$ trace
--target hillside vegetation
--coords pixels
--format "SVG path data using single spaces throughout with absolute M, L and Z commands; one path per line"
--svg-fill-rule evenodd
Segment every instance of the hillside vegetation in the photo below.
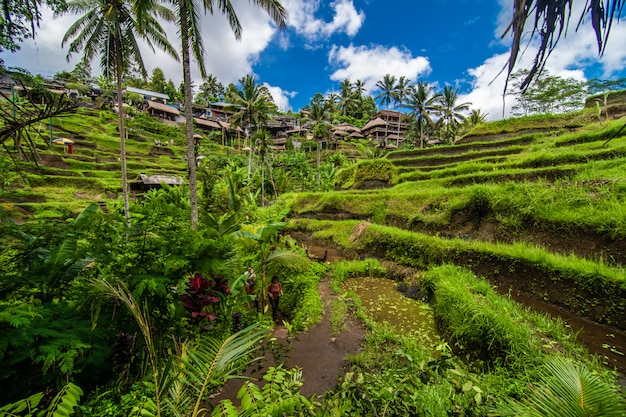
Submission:
M 336 192 L 299 194 L 286 197 L 297 220 L 292 224 L 295 230 L 306 231 L 335 245 L 420 268 L 445 262 L 466 266 L 500 286 L 506 292 L 512 287 L 596 321 L 626 329 L 626 278 L 622 266 L 626 260 L 626 174 L 623 168 L 626 161 L 626 131 L 618 133 L 626 118 L 599 121 L 596 113 L 585 110 L 575 114 L 556 116 L 534 116 L 479 125 L 456 145 L 391 152 L 383 160 L 362 162 L 339 173 Z
M 209 404 L 209 395 L 219 390 L 226 376 L 210 374 L 211 355 L 193 357 L 218 345 L 218 337 L 241 344 L 226 368 L 235 375 L 264 345 L 280 363 L 280 348 L 259 342 L 275 323 L 255 307 L 241 271 L 253 264 L 261 289 L 271 275 L 280 276 L 286 290 L 280 308 L 290 335 L 314 326 L 324 314 L 317 283 L 326 276 L 337 294 L 330 317 L 335 325 L 348 315 L 359 317 L 366 333 L 359 353 L 348 358 L 350 368 L 334 389 L 310 402 L 297 394 L 301 375 L 298 369 L 269 368 L 265 380 L 286 381 L 275 394 L 273 381 L 262 390 L 249 382 L 240 410 L 264 400 L 314 415 L 526 415 L 505 410 L 530 404 L 556 381 L 590 377 L 598 401 L 622 414 L 624 397 L 615 368 L 624 373 L 624 345 L 616 345 L 626 329 L 626 189 L 626 119 L 616 103 L 599 112 L 591 108 L 564 116 L 533 116 L 478 125 L 454 145 L 393 151 L 380 158 L 365 158 L 360 149 L 365 143 L 347 142 L 320 155 L 328 170 L 303 172 L 316 164 L 317 151 L 274 155 L 273 189 L 272 206 L 266 208 L 254 181 L 246 180 L 248 155 L 201 138 L 201 220 L 197 230 L 190 227 L 187 189 L 171 187 L 132 196 L 131 227 L 123 220 L 120 201 L 119 142 L 114 113 L 87 109 L 51 120 L 52 137 L 69 137 L 76 142 L 72 155 L 62 146 L 49 147 L 50 126 L 43 122 L 30 132 L 39 148 L 36 163 L 21 163 L 19 172 L 7 167 L 0 198 L 3 230 L 8 231 L 3 258 L 2 311 L 4 354 L 3 377 L 12 388 L 3 393 L 9 411 L 22 405 L 18 400 L 54 384 L 87 393 L 77 415 L 126 415 L 151 412 L 160 379 L 172 378 L 172 385 L 201 386 L 197 404 L 204 398 L 215 416 L 223 407 L 235 410 L 233 403 Z M 341 288 L 344 279 L 393 278 L 408 296 L 424 301 L 420 307 L 431 312 L 438 333 L 435 345 L 410 332 L 399 332 L 370 316 L 357 296 Z M 127 151 L 129 180 L 141 174 L 186 177 L 183 129 L 138 114 L 128 121 Z M 602 325 L 614 340 L 599 357 L 589 354 L 562 321 L 524 308 L 514 300 L 521 294 Z M 324 180 L 336 184 L 333 192 L 283 192 L 310 189 Z M 338 255 L 330 266 L 324 261 L 329 250 Z M 178 413 L 180 407 L 169 399 L 162 404 Z M 325 251 L 322 258 L 307 249 L 314 246 Z M 183 383 L 186 376 L 207 384 Z M 135 326 L 121 300 L 138 321 Z M 545 398 L 556 405 L 561 398 Z

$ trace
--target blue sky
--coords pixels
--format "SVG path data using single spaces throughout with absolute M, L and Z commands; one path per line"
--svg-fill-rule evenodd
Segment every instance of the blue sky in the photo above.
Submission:
M 439 89 L 450 84 L 459 89 L 462 101 L 472 102 L 472 108 L 480 109 L 490 120 L 507 116 L 511 103 L 507 103 L 503 113 L 501 94 L 504 76 L 496 77 L 508 58 L 510 36 L 500 39 L 512 12 L 511 0 L 439 0 L 417 1 L 379 0 L 282 0 L 289 13 L 288 28 L 281 31 L 274 26 L 263 12 L 245 0 L 233 0 L 243 27 L 243 38 L 237 43 L 222 15 L 202 17 L 206 52 L 205 62 L 208 72 L 214 74 L 225 85 L 251 73 L 268 86 L 280 109 L 296 111 L 308 103 L 314 94 L 338 91 L 340 80 L 364 80 L 369 93 L 376 96 L 375 85 L 386 73 L 431 83 Z M 573 25 L 552 55 L 547 67 L 552 74 L 584 80 L 595 77 L 608 79 L 626 77 L 626 28 L 624 20 L 615 25 L 605 55 L 598 58 L 594 35 L 588 23 L 579 30 L 573 31 L 581 11 L 574 9 Z M 26 42 L 18 54 L 1 53 L 6 65 L 22 67 L 32 72 L 50 76 L 61 70 L 71 70 L 79 57 L 66 61 L 67 48 L 61 48 L 61 39 L 66 29 L 77 16 L 55 18 L 46 12 L 36 40 Z M 166 77 L 178 84 L 182 77 L 181 66 L 161 53 L 146 50 L 143 55 L 149 73 L 156 65 L 164 70 Z M 520 68 L 528 65 L 534 55 L 534 45 L 531 41 L 519 64 Z M 172 45 L 177 45 L 176 27 L 166 25 Z M 202 82 L 196 71 L 193 75 L 196 86 Z M 575 8 L 583 7 L 584 2 L 576 1 Z M 97 61 L 91 67 L 97 72 Z

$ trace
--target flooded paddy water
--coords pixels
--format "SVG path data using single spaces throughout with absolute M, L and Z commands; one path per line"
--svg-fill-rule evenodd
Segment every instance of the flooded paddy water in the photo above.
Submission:
M 342 290 L 354 292 L 361 299 L 364 309 L 376 322 L 389 324 L 403 334 L 410 333 L 423 344 L 429 346 L 436 346 L 441 340 L 435 328 L 433 309 L 426 303 L 405 297 L 397 288 L 397 282 L 384 278 L 355 277 L 347 279 L 342 286 Z

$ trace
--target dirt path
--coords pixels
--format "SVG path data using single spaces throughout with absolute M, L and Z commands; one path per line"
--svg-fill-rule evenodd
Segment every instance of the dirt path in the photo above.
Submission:
M 346 355 L 358 352 L 364 334 L 364 330 L 360 323 L 350 320 L 343 331 L 335 335 L 332 331 L 330 320 L 330 308 L 332 300 L 336 297 L 331 290 L 327 276 L 317 286 L 324 304 L 324 314 L 320 323 L 314 327 L 290 340 L 287 333 L 287 329 L 282 325 L 276 325 L 273 330 L 273 335 L 276 339 L 286 350 L 285 356 L 277 359 L 283 362 L 286 369 L 297 367 L 302 369 L 303 383 L 300 391 L 303 396 L 309 398 L 315 395 L 321 395 L 325 392 L 335 387 L 339 379 L 346 371 L 347 364 Z M 213 397 L 212 403 L 225 399 L 229 399 L 236 405 L 241 404 L 236 396 L 244 381 L 237 379 L 228 381 L 224 386 L 221 392 Z M 259 380 L 268 367 L 276 365 L 276 359 L 271 352 L 267 352 L 261 363 L 261 369 L 248 370 L 247 375 Z

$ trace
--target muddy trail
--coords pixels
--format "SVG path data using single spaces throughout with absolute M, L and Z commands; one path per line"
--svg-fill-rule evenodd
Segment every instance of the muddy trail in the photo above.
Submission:
M 340 333 L 333 334 L 330 318 L 330 310 L 332 301 L 337 297 L 331 290 L 328 276 L 318 283 L 318 290 L 324 305 L 324 312 L 321 322 L 307 331 L 291 337 L 283 324 L 276 324 L 272 331 L 272 336 L 280 346 L 267 350 L 258 367 L 246 371 L 243 375 L 259 380 L 269 367 L 277 365 L 277 363 L 284 362 L 284 369 L 296 368 L 301 368 L 303 384 L 299 392 L 305 397 L 320 396 L 335 387 L 340 377 L 344 375 L 347 370 L 348 363 L 346 359 L 347 355 L 358 353 L 365 331 L 362 325 L 356 319 L 347 317 L 347 322 Z M 220 392 L 211 399 L 214 404 L 221 400 L 229 399 L 236 405 L 240 404 L 237 394 L 245 381 L 240 379 L 231 379 L 225 384 Z M 321 257 L 325 250 L 320 248 L 314 254 Z M 326 252 L 328 261 L 332 262 L 333 257 Z M 279 322 L 286 318 L 279 315 Z

